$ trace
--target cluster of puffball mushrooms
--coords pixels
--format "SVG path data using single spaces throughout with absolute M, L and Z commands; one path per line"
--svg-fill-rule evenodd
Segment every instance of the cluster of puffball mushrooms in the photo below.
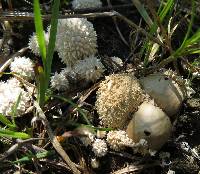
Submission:
M 100 121 L 99 126 L 113 128 L 113 130 L 107 133 L 103 131 L 99 131 L 95 134 L 88 131 L 84 133 L 88 136 L 80 138 L 85 146 L 91 146 L 95 155 L 99 157 L 105 156 L 109 148 L 118 151 L 128 147 L 132 148 L 137 152 L 148 153 L 159 150 L 168 139 L 172 131 L 172 122 L 178 113 L 183 101 L 187 96 L 185 87 L 184 80 L 171 71 L 167 70 L 162 72 L 156 73 L 137 79 L 133 73 L 124 73 L 112 74 L 108 76 L 101 82 L 97 91 L 97 97 L 95 105 Z M 56 73 L 51 78 L 50 87 L 56 91 L 67 91 L 70 87 L 72 79 L 76 81 L 81 80 L 90 81 L 94 82 L 104 75 L 105 68 L 101 62 L 97 57 L 97 35 L 92 23 L 84 18 L 72 18 L 68 19 L 59 19 L 58 22 L 55 51 L 57 52 L 59 57 L 67 67 Z M 31 99 L 29 91 L 31 90 L 29 85 L 25 91 L 23 83 L 14 77 L 4 82 L 0 81 L 0 113 L 9 116 L 14 105 L 19 95 L 21 95 L 21 99 L 18 106 L 17 111 L 18 116 L 22 115 L 30 105 Z M 34 63 L 30 58 L 22 57 L 15 57 L 10 66 L 10 71 L 16 73 L 27 81 L 33 82 L 34 78 Z M 100 0 L 73 0 L 72 5 L 73 9 L 96 7 L 100 7 L 102 4 Z M 39 57 L 39 48 L 36 35 L 34 34 L 30 37 L 28 45 L 31 51 Z M 46 43 L 47 45 L 49 41 L 50 26 L 44 32 Z M 110 58 L 121 67 L 123 61 L 119 58 L 114 56 Z

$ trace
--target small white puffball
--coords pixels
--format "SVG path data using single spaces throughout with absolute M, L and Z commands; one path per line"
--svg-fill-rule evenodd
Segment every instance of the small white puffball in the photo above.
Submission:
M 27 79 L 25 80 L 30 80 L 34 78 L 35 75 L 34 70 L 34 65 L 33 61 L 29 58 L 25 57 L 15 57 L 13 62 L 10 64 L 10 68 L 11 72 L 13 72 L 18 73 L 21 77 Z
M 102 6 L 102 2 L 99 0 L 73 0 L 72 3 L 72 5 L 73 9 L 77 9 L 88 8 L 94 8 L 101 7 Z
M 88 21 L 84 18 L 71 18 L 69 19 L 59 19 L 58 22 L 57 30 L 56 43 L 56 49 L 61 60 L 64 63 L 69 67 L 73 66 L 77 61 L 78 60 L 82 59 L 90 55 L 92 55 L 96 54 L 97 50 L 97 36 L 92 23 Z
M 69 82 L 67 78 L 63 72 L 62 74 L 62 70 L 60 73 L 55 72 L 55 74 L 51 77 L 50 81 L 50 85 L 52 89 L 60 91 L 67 91 L 65 90 L 69 89 Z
M 74 67 L 74 70 L 78 77 L 78 78 L 87 80 L 88 81 L 92 81 L 94 82 L 101 77 L 105 69 L 103 65 L 97 57 L 92 55 L 85 59 L 81 60 L 80 59 Z
M 111 61 L 115 62 L 118 66 L 122 67 L 123 66 L 123 62 L 121 58 L 114 56 L 110 58 L 113 60 Z
M 101 157 L 106 155 L 107 151 L 108 151 L 106 142 L 103 140 L 101 139 L 97 139 L 93 142 L 92 146 L 92 150 L 95 154 L 97 157 Z
M 33 33 L 31 37 L 30 35 L 28 46 L 29 48 L 32 52 L 33 53 L 38 56 L 40 55 L 39 45 L 37 39 L 36 33 Z M 44 35 L 46 47 L 48 45 L 49 41 L 49 35 L 48 31 L 47 34 L 44 30 Z
M 117 131 L 109 131 L 107 135 L 107 139 L 106 140 L 110 147 L 112 149 L 116 151 L 118 151 L 122 150 L 126 147 L 134 147 L 135 144 L 132 139 L 130 139 L 125 131 L 119 130 Z
M 12 78 L 5 82 L 0 81 L 0 113 L 6 116 L 10 116 L 12 113 L 12 109 L 16 103 L 18 99 L 19 95 L 21 95 L 21 96 L 16 112 L 16 116 L 20 116 L 20 115 L 25 113 L 26 110 L 29 105 L 30 98 L 28 93 L 21 88 L 20 83 L 17 79 L 13 78 Z

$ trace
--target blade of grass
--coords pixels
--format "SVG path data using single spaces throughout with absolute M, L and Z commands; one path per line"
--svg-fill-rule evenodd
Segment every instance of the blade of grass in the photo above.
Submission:
M 164 19 L 170 10 L 173 6 L 174 4 L 174 0 L 168 0 L 166 4 L 163 9 L 162 9 L 160 13 L 158 13 L 159 17 L 160 17 L 160 21 L 163 22 Z
M 34 0 L 34 20 L 36 33 L 39 47 L 41 58 L 42 56 L 42 62 L 45 69 L 46 61 L 46 46 L 45 42 L 43 26 L 42 19 L 41 15 L 40 8 L 39 0 Z M 45 79 L 45 75 L 44 71 L 42 67 L 38 66 L 36 70 L 37 79 L 37 83 L 38 93 L 37 100 L 42 107 L 45 102 L 45 94 L 46 88 Z
M 191 32 L 192 27 L 194 19 L 195 13 L 195 4 L 194 0 L 192 0 L 192 6 L 191 15 L 191 19 L 188 27 L 187 32 L 181 45 L 179 49 L 177 49 L 176 53 L 177 51 L 177 53 L 181 51 L 183 49 L 188 45 L 193 42 L 193 38 L 195 41 L 196 37 L 197 39 L 198 33 L 197 36 L 193 35 L 192 38 L 188 39 L 189 35 Z
M 42 17 L 41 17 L 39 0 L 34 0 L 34 19 L 36 31 L 38 38 L 39 47 L 40 49 L 40 53 L 42 58 L 43 68 L 45 69 L 39 68 L 38 69 L 38 94 L 38 101 L 41 107 L 42 106 L 43 106 L 45 102 L 45 97 L 46 91 L 48 87 L 50 78 L 51 68 L 53 56 L 55 45 L 57 28 L 57 24 L 58 16 L 59 12 L 60 0 L 54 0 L 53 4 L 52 13 L 51 25 L 49 42 L 47 52 L 46 50 L 46 46 L 44 36 L 42 21 Z
M 143 5 L 141 4 L 139 0 L 132 0 L 133 3 L 139 12 L 140 14 L 148 25 L 150 26 L 148 27 L 151 27 L 153 23 L 151 19 Z
M 5 129 L 0 128 L 0 136 L 6 137 L 17 138 L 22 139 L 26 139 L 30 138 L 30 135 L 27 134 L 22 132 L 17 132 Z
M 44 31 L 43 27 L 41 14 L 39 0 L 34 0 L 34 20 L 36 33 L 39 46 L 40 54 L 42 58 L 42 61 L 45 66 L 46 63 L 46 47 L 44 35 Z
M 47 156 L 51 156 L 55 154 L 55 151 L 51 150 L 53 151 L 38 152 L 40 153 L 32 154 L 28 154 L 28 155 L 21 158 L 15 161 L 11 162 L 12 163 L 16 164 L 17 163 L 21 163 L 19 164 L 32 161 L 33 158 L 39 159 L 49 157 Z
M 150 8 L 153 8 L 149 10 L 152 12 L 154 18 L 154 22 L 151 28 L 150 29 L 150 33 L 153 37 L 153 35 L 157 30 L 160 25 L 161 31 L 164 31 L 161 29 L 164 29 L 162 25 L 163 20 L 166 18 L 167 14 L 169 14 L 172 10 L 174 8 L 172 8 L 174 4 L 174 0 L 168 0 L 164 6 L 160 5 L 159 9 L 158 9 L 157 13 L 154 13 L 153 6 L 150 1 L 148 3 Z M 144 46 L 141 51 L 142 55 L 146 49 L 146 55 L 144 59 L 144 66 L 146 67 L 148 65 L 149 61 L 153 60 L 153 58 L 156 53 L 159 49 L 160 46 L 156 43 L 152 43 L 151 41 L 147 40 L 146 42 L 145 40 Z M 158 33 L 158 36 L 156 36 L 162 40 L 163 40 L 161 35 L 160 37 Z
M 0 113 L 0 122 L 1 122 L 7 126 L 11 129 L 15 129 L 17 127 L 11 123 L 6 117 L 5 115 L 4 117 L 4 115 Z
M 51 68 L 53 57 L 55 45 L 56 39 L 57 28 L 58 18 L 59 12 L 60 0 L 54 0 L 54 2 L 52 10 L 52 17 L 51 22 L 50 35 L 48 47 L 47 52 L 47 61 L 45 65 L 46 67 L 45 71 L 46 75 L 46 86 L 47 84 L 46 88 L 48 87 L 50 78 Z
M 16 102 L 15 103 L 12 108 L 11 114 L 12 118 L 12 122 L 14 126 L 16 126 L 15 122 L 15 118 L 17 115 L 17 109 L 21 100 L 22 93 L 20 93 L 18 97 Z
M 45 85 L 46 87 L 45 82 L 45 73 L 43 67 L 39 65 L 40 66 L 36 66 L 35 70 L 36 76 L 36 81 L 38 93 L 37 96 L 37 100 L 41 107 L 42 106 L 43 106 L 45 102 L 45 94 L 46 90 Z

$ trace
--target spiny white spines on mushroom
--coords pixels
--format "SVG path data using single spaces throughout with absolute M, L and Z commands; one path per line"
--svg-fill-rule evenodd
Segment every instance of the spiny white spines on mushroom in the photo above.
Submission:
M 83 59 L 87 57 L 87 56 L 94 55 L 97 53 L 97 36 L 92 23 L 88 21 L 84 18 L 72 18 L 68 19 L 59 19 L 58 22 L 57 33 L 56 44 L 56 48 L 57 52 L 63 63 L 70 67 L 76 64 L 77 60 Z
M 92 81 L 94 82 L 101 77 L 105 69 L 103 65 L 100 60 L 96 56 L 92 55 L 82 60 L 79 60 L 75 66 L 74 67 L 74 71 L 77 75 L 78 78 L 87 80 L 88 81 Z
M 25 91 L 21 86 L 20 82 L 15 78 L 10 78 L 12 79 L 7 80 L 7 82 L 0 81 L 0 99 L 1 97 L 0 104 L 0 113 L 4 115 L 9 116 L 12 114 L 12 109 L 15 104 L 16 104 L 17 100 L 19 97 L 20 95 L 20 99 L 16 112 L 16 116 L 20 116 L 20 115 L 25 113 L 26 110 L 29 105 L 30 99 L 28 92 Z
M 107 145 L 105 141 L 106 140 L 100 139 L 95 139 L 95 140 L 92 144 L 92 150 L 95 154 L 97 157 L 101 157 L 106 155 L 108 150 Z
M 106 76 L 106 79 L 100 83 L 99 88 L 97 92 L 97 99 L 95 105 L 101 122 L 103 126 L 115 128 L 123 128 L 128 120 L 131 113 L 136 111 L 138 107 L 143 101 L 145 97 L 138 81 L 132 74 L 124 73 L 120 74 L 113 74 L 109 76 Z
M 19 73 L 18 74 L 18 75 L 27 80 L 32 80 L 34 77 L 35 76 L 34 71 L 34 65 L 33 61 L 29 58 L 25 57 L 22 57 L 18 56 L 20 57 L 15 57 L 13 62 L 11 62 L 10 67 L 11 72 Z
M 129 138 L 126 132 L 127 131 L 120 130 L 117 130 L 113 131 L 109 131 L 107 135 L 107 139 L 106 140 L 110 147 L 112 149 L 116 151 L 118 151 L 122 150 L 126 147 L 134 147 L 135 144 L 131 138 Z
M 28 46 L 29 48 L 32 52 L 33 53 L 38 56 L 40 55 L 40 51 L 38 42 L 36 33 L 33 33 L 32 36 L 31 35 L 29 39 Z M 49 41 L 49 32 L 45 32 L 44 30 L 44 35 L 46 47 L 48 45 Z
M 69 77 L 73 79 L 77 78 L 76 77 L 76 75 L 73 69 L 71 68 L 65 67 L 67 68 L 61 69 L 63 70 L 59 73 L 55 72 L 53 76 L 51 76 L 50 81 L 50 85 L 53 90 L 64 91 L 66 91 L 70 88 Z

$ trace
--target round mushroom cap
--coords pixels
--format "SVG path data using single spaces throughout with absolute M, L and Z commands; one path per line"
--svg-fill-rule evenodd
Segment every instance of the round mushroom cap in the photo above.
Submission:
M 103 126 L 107 127 L 116 128 L 124 128 L 127 124 L 129 120 L 131 114 L 136 111 L 139 105 L 143 102 L 145 97 L 138 81 L 132 74 L 122 73 L 120 74 L 113 74 L 109 76 L 107 76 L 105 80 L 101 82 L 99 88 L 97 92 L 97 99 L 95 104 L 97 111 L 99 115 L 99 118 Z
M 169 77 L 163 74 L 159 73 L 155 74 L 152 74 L 145 77 L 142 77 L 140 80 L 141 85 L 148 95 L 150 95 L 150 96 L 161 109 L 166 112 L 168 116 L 173 116 L 178 113 L 184 99 L 184 92 L 178 84 L 173 80 Z
M 149 148 L 149 149 L 154 150 L 158 150 L 165 144 L 168 139 L 170 135 L 172 130 L 172 126 L 171 122 L 169 118 L 160 108 L 155 106 L 151 103 L 144 102 L 139 106 L 139 110 L 134 114 L 132 119 L 129 123 L 126 131 L 129 137 L 129 138 L 133 139 L 134 142 L 138 142 L 142 139 L 143 139 L 147 140 Z

